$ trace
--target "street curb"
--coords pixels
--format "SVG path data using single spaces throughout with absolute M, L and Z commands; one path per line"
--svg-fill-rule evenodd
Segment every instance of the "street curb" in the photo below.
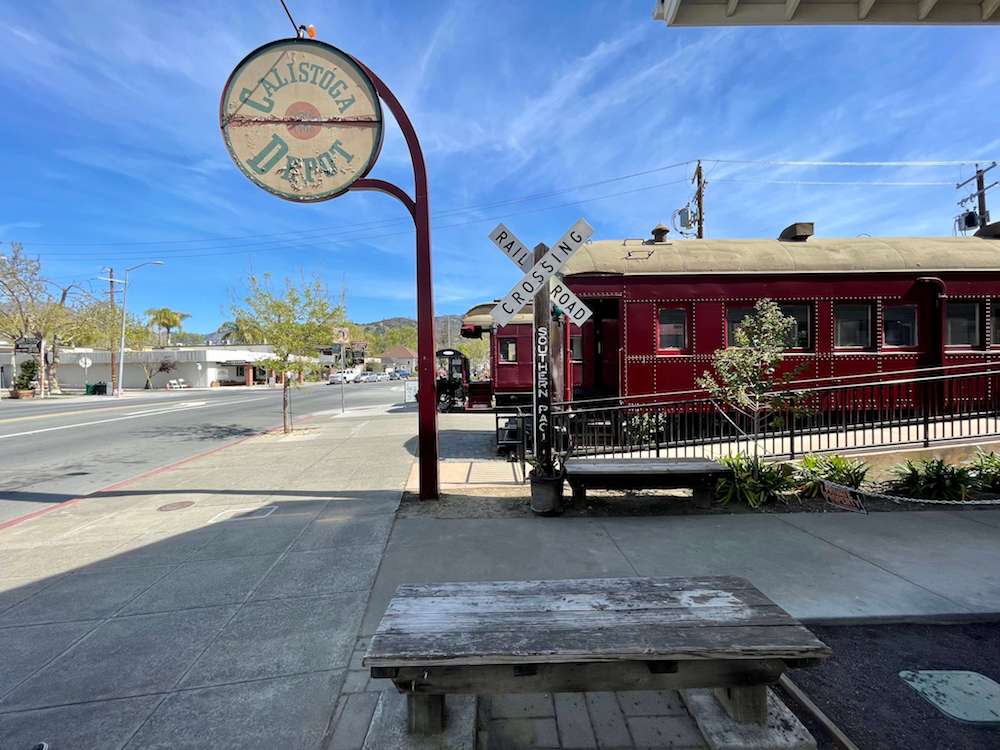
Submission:
M 86 495 L 68 499 L 50 506 L 0 523 L 0 530 L 13 527 L 25 522 L 100 494 L 122 488 L 142 479 L 168 472 L 190 462 L 238 445 L 250 439 L 273 433 L 282 429 L 282 424 L 234 440 L 192 455 L 169 464 L 151 469 L 94 491 Z M 296 418 L 297 422 L 307 422 L 313 418 L 314 414 L 308 414 Z

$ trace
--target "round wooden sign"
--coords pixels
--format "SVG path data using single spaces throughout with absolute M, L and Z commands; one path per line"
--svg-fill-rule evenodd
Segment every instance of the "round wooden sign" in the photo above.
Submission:
M 288 39 L 272 42 L 253 51 L 238 64 L 225 85 L 220 105 L 220 124 L 227 149 L 240 170 L 257 185 L 271 193 L 293 201 L 308 202 L 327 200 L 341 194 L 370 171 L 378 156 L 382 144 L 383 122 L 380 102 L 370 79 L 349 55 L 326 43 L 305 39 Z

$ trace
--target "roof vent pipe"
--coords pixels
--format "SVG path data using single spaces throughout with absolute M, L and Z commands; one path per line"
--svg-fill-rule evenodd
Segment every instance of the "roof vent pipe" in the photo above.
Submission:
M 980 227 L 980 228 L 973 236 L 988 239 L 1000 239 L 1000 222 L 994 222 Z
M 780 234 L 778 239 L 782 241 L 804 242 L 814 234 L 814 222 L 796 222 L 785 228 Z
M 662 243 L 666 242 L 667 235 L 670 229 L 662 224 L 659 224 L 652 229 L 652 237 L 654 243 Z

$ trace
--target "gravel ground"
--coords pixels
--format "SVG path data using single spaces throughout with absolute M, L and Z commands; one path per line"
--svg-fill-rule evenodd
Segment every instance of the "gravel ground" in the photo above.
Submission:
M 900 670 L 949 669 L 977 671 L 1000 683 L 1000 622 L 957 625 L 915 624 L 836 626 L 810 626 L 811 630 L 833 648 L 834 657 L 821 666 L 792 671 L 789 677 L 863 750 L 984 750 L 1000 747 L 1000 727 L 961 723 L 946 716 L 920 696 L 898 677 Z M 822 732 L 808 724 L 823 748 Z

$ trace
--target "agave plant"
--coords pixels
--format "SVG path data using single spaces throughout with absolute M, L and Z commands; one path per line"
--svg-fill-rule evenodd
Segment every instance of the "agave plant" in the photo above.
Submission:
M 894 468 L 893 473 L 896 478 L 893 483 L 894 490 L 899 494 L 912 497 L 940 500 L 965 500 L 973 483 L 973 475 L 970 468 L 950 465 L 939 459 L 927 459 L 916 462 L 908 460 L 901 465 Z
M 993 452 L 985 453 L 978 451 L 976 456 L 973 460 L 970 469 L 976 487 L 981 490 L 989 492 L 1000 492 L 1000 454 Z
M 835 454 L 826 456 L 808 455 L 801 460 L 795 475 L 801 496 L 809 498 L 819 497 L 823 480 L 856 489 L 864 483 L 870 467 L 862 461 Z
M 721 458 L 720 462 L 730 470 L 730 474 L 717 481 L 716 496 L 724 506 L 734 502 L 741 503 L 755 509 L 772 502 L 786 499 L 784 494 L 793 486 L 792 478 L 784 465 L 766 462 L 759 457 L 738 454 Z

